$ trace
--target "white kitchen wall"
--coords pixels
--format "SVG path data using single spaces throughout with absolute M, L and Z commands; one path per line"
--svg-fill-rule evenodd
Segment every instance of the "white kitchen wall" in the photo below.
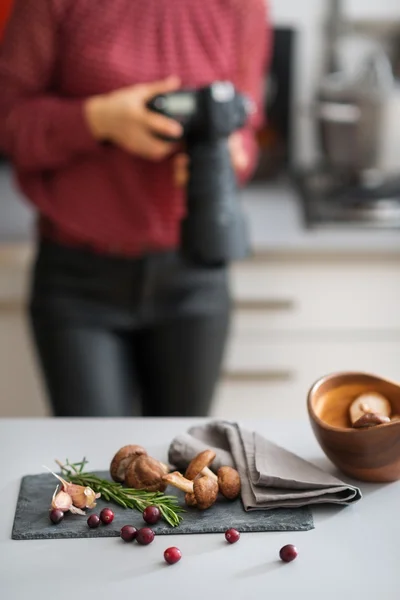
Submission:
M 309 164 L 315 157 L 317 153 L 317 148 L 313 132 L 313 123 L 311 111 L 311 104 L 322 64 L 324 47 L 323 43 L 324 25 L 329 5 L 329 0 L 266 0 L 269 5 L 273 22 L 278 25 L 293 26 L 298 32 L 298 36 L 294 75 L 295 79 L 295 100 L 293 109 L 295 117 L 295 144 L 294 155 L 296 160 L 302 164 Z M 400 20 L 400 0 L 343 0 L 344 15 L 353 19 L 369 19 Z

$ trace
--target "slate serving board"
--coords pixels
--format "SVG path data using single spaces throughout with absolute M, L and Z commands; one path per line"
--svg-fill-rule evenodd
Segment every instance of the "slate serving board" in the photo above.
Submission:
M 125 509 L 112 503 L 108 503 L 100 498 L 95 509 L 87 511 L 87 515 L 95 512 L 99 513 L 103 507 L 110 506 L 116 515 L 111 525 L 101 525 L 95 529 L 90 529 L 87 524 L 87 517 L 67 513 L 61 523 L 55 525 L 50 522 L 48 508 L 57 483 L 53 475 L 46 473 L 22 477 L 12 531 L 12 539 L 18 540 L 115 537 L 119 536 L 121 527 L 126 524 L 131 524 L 139 528 L 146 525 L 142 518 L 141 513 L 136 510 Z M 170 488 L 168 492 L 176 495 L 186 511 L 183 515 L 183 519 L 178 527 L 172 527 L 162 520 L 151 526 L 156 534 L 183 534 L 222 533 L 232 526 L 242 532 L 293 531 L 306 531 L 314 528 L 312 513 L 308 507 L 289 509 L 278 509 L 248 512 L 244 511 L 240 498 L 233 502 L 223 501 L 217 503 L 204 512 L 185 506 L 183 492 Z M 96 473 L 101 477 L 109 479 L 109 472 L 101 471 Z

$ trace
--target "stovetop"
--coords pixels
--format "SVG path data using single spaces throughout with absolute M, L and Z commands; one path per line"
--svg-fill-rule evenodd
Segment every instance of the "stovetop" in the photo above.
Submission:
M 400 229 L 400 176 L 384 178 L 377 173 L 367 173 L 361 178 L 335 172 L 319 167 L 294 174 L 294 183 L 301 197 L 304 219 L 307 227 L 347 227 Z

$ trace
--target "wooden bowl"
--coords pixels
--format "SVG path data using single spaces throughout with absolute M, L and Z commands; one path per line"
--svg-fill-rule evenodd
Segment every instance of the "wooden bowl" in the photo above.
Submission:
M 371 392 L 378 392 L 388 399 L 392 407 L 392 415 L 400 415 L 400 384 L 369 374 L 357 372 L 342 372 L 325 376 L 317 381 L 308 392 L 307 407 L 312 429 L 324 453 L 343 473 L 361 481 L 378 482 L 390 482 L 400 479 L 400 420 L 364 429 L 352 429 L 348 414 L 349 408 L 354 399 L 362 393 Z

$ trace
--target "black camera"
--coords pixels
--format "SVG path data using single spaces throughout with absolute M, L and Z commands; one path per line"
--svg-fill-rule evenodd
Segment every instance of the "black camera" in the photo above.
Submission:
M 252 109 L 252 103 L 244 96 L 240 94 L 230 82 L 221 81 L 196 90 L 181 90 L 167 94 L 157 96 L 150 101 L 149 108 L 179 122 L 184 128 L 183 138 L 190 161 L 187 194 L 187 215 L 182 223 L 181 238 L 181 250 L 194 261 L 209 265 L 220 265 L 246 257 L 249 253 L 249 245 L 246 221 L 239 205 L 237 178 L 233 168 L 228 142 L 229 135 L 244 125 Z

